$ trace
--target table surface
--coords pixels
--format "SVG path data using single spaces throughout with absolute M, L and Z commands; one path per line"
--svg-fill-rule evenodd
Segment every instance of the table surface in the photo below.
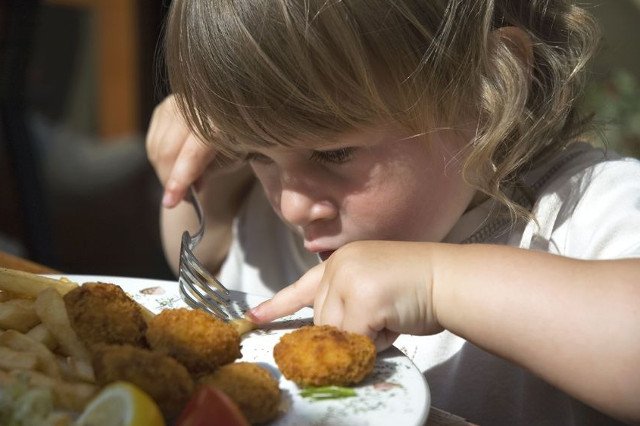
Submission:
M 46 266 L 5 252 L 0 251 L 0 267 L 2 267 L 40 274 L 58 274 L 62 272 Z M 471 425 L 466 420 L 458 416 L 439 409 L 432 406 L 426 426 L 466 426 Z

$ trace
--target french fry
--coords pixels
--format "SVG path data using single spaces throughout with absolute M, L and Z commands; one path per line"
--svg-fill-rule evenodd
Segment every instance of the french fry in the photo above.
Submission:
M 86 383 L 66 381 L 49 377 L 41 373 L 34 371 L 12 370 L 9 375 L 16 377 L 24 377 L 28 380 L 28 384 L 33 387 L 43 387 L 50 388 L 54 397 L 54 405 L 58 408 L 80 412 L 96 393 L 99 388 L 95 385 Z
M 59 293 L 54 288 L 48 288 L 38 294 L 35 303 L 35 310 L 42 322 L 57 340 L 59 342 L 60 348 L 65 354 L 76 358 L 80 360 L 89 361 L 90 357 L 88 350 L 82 343 L 71 326 L 64 301 Z
M 7 372 L 1 369 L 0 370 L 0 387 L 4 387 L 7 386 L 14 380 L 11 375 Z
M 16 296 L 10 292 L 4 291 L 0 291 L 0 302 L 4 302 L 15 298 Z
M 51 426 L 69 426 L 73 424 L 72 416 L 68 413 L 64 412 L 53 412 L 48 415 L 48 417 L 44 420 L 44 424 Z
M 61 378 L 61 373 L 54 354 L 43 344 L 15 330 L 8 330 L 0 334 L 0 345 L 19 352 L 33 354 L 37 357 L 38 363 L 37 368 L 49 376 L 55 378 Z
M 40 323 L 29 330 L 26 334 L 29 337 L 41 343 L 46 346 L 49 350 L 54 351 L 58 345 L 58 342 L 44 324 Z
M 20 383 L 30 390 L 49 389 L 53 398 L 54 408 L 48 420 L 59 426 L 70 425 L 73 417 L 69 412 L 81 412 L 99 390 L 92 365 L 90 352 L 75 332 L 71 325 L 63 296 L 79 285 L 64 278 L 59 280 L 0 268 L 0 394 L 5 387 Z M 145 307 L 139 305 L 146 320 L 155 315 Z
M 20 299 L 13 299 L 0 303 L 0 328 L 7 330 L 12 329 L 22 332 L 26 332 L 40 322 L 40 320 L 34 309 L 34 306 L 32 301 Z
M 27 297 L 34 298 L 42 291 L 48 288 L 54 288 L 59 294 L 63 295 L 79 285 L 68 280 L 56 279 L 31 273 L 4 268 L 0 268 L 0 290 L 10 292 L 18 295 L 22 295 Z
M 38 363 L 37 355 L 30 353 L 25 353 L 17 351 L 1 346 L 0 347 L 0 368 L 7 370 L 34 370 Z
M 140 309 L 142 315 L 144 319 L 147 323 L 154 317 L 155 317 L 155 313 L 154 313 L 146 307 L 136 302 L 136 303 Z
M 258 326 L 256 324 L 245 318 L 238 319 L 234 319 L 229 323 L 234 326 L 238 332 L 239 335 L 242 336 L 250 331 L 255 330 Z
M 74 372 L 74 376 L 77 380 L 84 381 L 90 383 L 96 383 L 95 373 L 91 361 L 85 360 L 75 359 L 71 359 L 71 365 Z
M 79 381 L 89 383 L 96 383 L 94 371 L 92 365 L 89 361 L 80 360 L 70 357 L 66 357 L 58 356 L 57 361 L 59 366 L 63 372 L 63 379 L 71 381 Z

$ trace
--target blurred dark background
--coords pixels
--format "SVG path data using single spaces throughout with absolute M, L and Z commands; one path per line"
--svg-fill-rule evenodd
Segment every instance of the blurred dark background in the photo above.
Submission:
M 161 189 L 144 151 L 144 136 L 153 108 L 168 92 L 162 76 L 160 37 L 170 0 L 1 0 L 0 8 L 0 250 L 35 260 L 65 272 L 158 278 L 173 278 L 162 253 L 158 229 L 158 211 Z M 608 2 L 583 1 L 599 18 L 604 28 L 604 41 L 585 100 L 585 108 L 597 111 L 605 124 L 604 133 L 608 145 L 627 154 L 640 156 L 640 37 L 636 29 L 640 23 L 640 0 L 617 0 Z
M 41 262 L 64 272 L 165 278 L 172 277 L 164 259 L 158 235 L 158 210 L 161 188 L 146 158 L 144 147 L 144 134 L 154 107 L 167 92 L 157 70 L 161 68 L 160 34 L 170 0 L 2 0 L 0 4 L 0 181 L 0 250 Z

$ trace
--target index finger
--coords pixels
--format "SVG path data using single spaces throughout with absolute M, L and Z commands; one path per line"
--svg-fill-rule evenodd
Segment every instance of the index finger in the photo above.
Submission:
M 275 294 L 273 298 L 264 302 L 247 312 L 248 317 L 255 323 L 259 324 L 269 322 L 287 315 L 293 314 L 304 307 L 312 305 L 316 295 L 316 291 L 321 281 L 324 271 L 324 262 L 312 268 L 297 281 Z
M 209 165 L 216 156 L 216 151 L 212 146 L 201 141 L 192 134 L 190 134 L 184 144 L 177 158 L 166 185 L 162 202 L 165 207 L 173 207 L 179 203 L 185 196 L 190 185 L 200 178 Z

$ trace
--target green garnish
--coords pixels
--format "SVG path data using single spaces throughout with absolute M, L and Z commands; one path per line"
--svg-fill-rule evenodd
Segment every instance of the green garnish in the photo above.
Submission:
M 304 388 L 300 391 L 300 395 L 305 398 L 309 398 L 313 400 L 319 400 L 336 399 L 352 397 L 357 396 L 356 391 L 352 388 L 337 386 L 324 386 L 322 387 L 308 387 Z

